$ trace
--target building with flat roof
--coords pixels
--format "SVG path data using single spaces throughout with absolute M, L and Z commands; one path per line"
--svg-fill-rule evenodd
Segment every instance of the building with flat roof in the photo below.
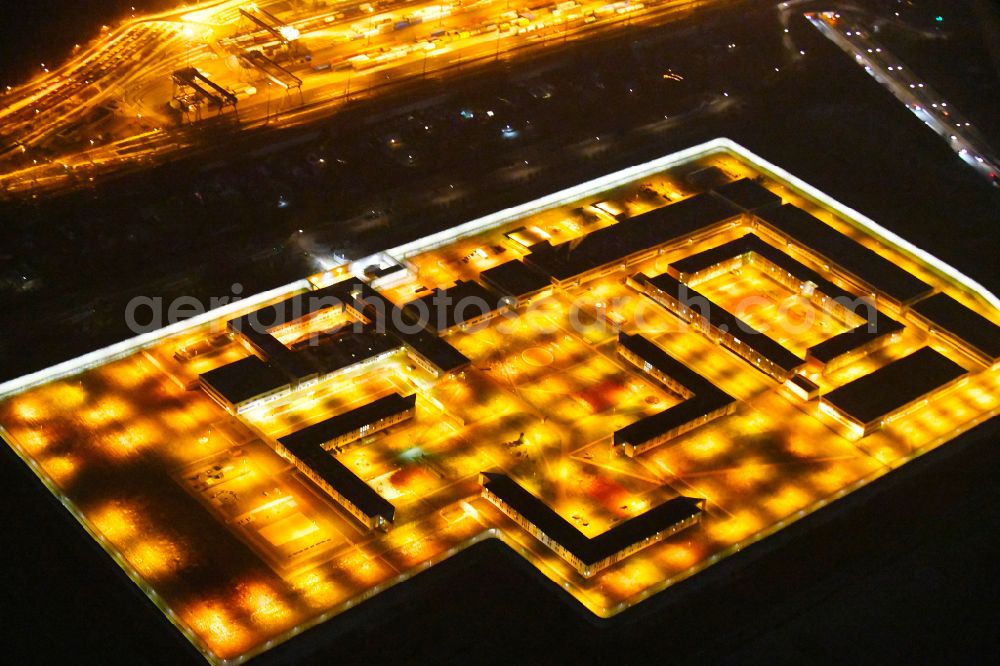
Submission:
M 989 366 L 996 364 L 1000 359 L 1000 326 L 944 293 L 940 292 L 913 304 L 909 311 L 915 319 L 929 328 L 932 332 L 956 345 L 977 360 Z
M 683 320 L 697 327 L 704 335 L 726 347 L 749 362 L 755 367 L 782 383 L 805 365 L 805 361 L 797 356 L 769 337 L 753 328 L 699 293 L 668 274 L 650 278 L 641 273 L 628 278 L 628 284 Z
M 779 207 L 768 207 L 754 211 L 754 218 L 759 222 L 758 227 L 782 242 L 799 246 L 809 251 L 823 264 L 829 265 L 832 270 L 839 268 L 840 276 L 856 283 L 867 293 L 884 298 L 897 307 L 902 307 L 928 295 L 933 288 L 897 264 L 842 233 L 803 210 L 791 204 L 785 204 Z
M 505 474 L 496 472 L 482 472 L 480 476 L 482 495 L 523 528 L 569 563 L 584 577 L 588 577 L 638 551 L 699 522 L 704 511 L 704 499 L 678 496 L 616 525 L 597 537 L 588 538 L 546 504 Z
M 273 444 L 275 451 L 294 464 L 300 471 L 353 516 L 371 529 L 387 529 L 393 520 L 395 508 L 355 474 L 334 457 L 330 451 L 358 439 L 413 417 L 415 410 L 416 394 L 404 397 L 394 393 L 357 408 L 324 420 L 276 440 Z
M 737 222 L 743 212 L 730 204 L 709 194 L 700 194 L 666 206 L 654 209 L 575 239 L 554 246 L 545 241 L 532 246 L 530 254 L 523 258 L 524 262 L 551 277 L 553 284 L 560 286 L 585 282 L 652 257 L 659 251 L 675 244 L 684 243 L 707 236 L 728 224 Z
M 301 457 L 294 457 L 291 461 L 299 471 L 355 518 L 370 529 L 388 530 L 395 518 L 395 507 L 332 455 L 321 449 L 317 448 L 303 452 Z
M 255 356 L 249 356 L 238 361 L 214 369 L 199 376 L 199 384 L 208 395 L 231 413 L 238 414 L 290 394 L 292 388 L 288 376 Z
M 279 442 L 294 455 L 306 449 L 318 447 L 328 451 L 334 449 L 412 417 L 415 412 L 416 393 L 405 397 L 394 393 L 344 413 L 334 416 L 280 438 Z
M 293 391 L 309 387 L 362 364 L 374 362 L 396 351 L 402 345 L 380 332 L 362 319 L 344 324 L 343 320 L 351 295 L 344 282 L 296 295 L 246 314 L 227 322 L 227 327 L 248 349 L 286 376 Z M 304 340 L 287 345 L 275 336 L 279 333 L 293 337 L 298 331 L 305 335 Z M 330 327 L 334 332 L 325 331 L 323 327 Z
M 621 332 L 618 339 L 618 352 L 625 359 L 648 374 L 685 400 L 681 403 L 656 414 L 646 417 L 615 432 L 613 436 L 613 446 L 629 457 L 633 457 L 715 419 L 733 413 L 737 404 L 737 400 L 641 335 Z
M 808 349 L 805 361 L 823 371 L 832 371 L 896 340 L 904 328 L 903 324 L 880 312 L 872 301 L 857 297 L 754 234 L 749 234 L 671 263 L 667 272 L 683 283 L 690 285 L 724 274 L 748 264 L 755 265 L 777 282 L 822 309 L 846 318 L 853 314 L 866 318 L 864 323 L 834 336 Z
M 479 278 L 485 285 L 498 292 L 514 299 L 518 305 L 531 301 L 535 297 L 550 292 L 552 287 L 551 279 L 534 268 L 517 259 L 515 259 L 481 272 Z
M 812 400 L 818 397 L 821 389 L 820 386 L 810 379 L 801 374 L 795 374 L 789 380 L 785 382 L 785 387 L 791 391 L 794 395 L 803 400 L 807 401 Z
M 344 283 L 349 290 L 349 298 L 348 307 L 359 315 L 381 326 L 404 346 L 409 356 L 417 364 L 436 377 L 462 371 L 471 361 L 445 340 L 440 338 L 435 332 L 428 330 L 425 323 L 419 321 L 408 313 L 384 297 L 381 293 L 360 281 Z
M 824 372 L 832 372 L 851 363 L 876 350 L 886 346 L 898 339 L 904 329 L 903 324 L 876 310 L 873 319 L 841 333 L 807 349 L 806 359 L 809 364 L 822 368 Z
M 436 288 L 429 294 L 403 305 L 403 310 L 415 321 L 423 322 L 430 330 L 443 334 L 462 328 L 467 328 L 489 320 L 509 310 L 509 298 L 495 293 L 472 280 L 460 280 L 447 289 Z
M 349 279 L 323 288 L 291 297 L 228 322 L 229 329 L 252 351 L 288 377 L 293 391 L 314 385 L 333 376 L 382 359 L 402 348 L 420 365 L 436 376 L 458 371 L 468 365 L 469 360 L 420 321 L 391 302 L 366 283 L 356 279 Z M 287 346 L 274 336 L 274 330 L 307 324 L 320 332 L 325 322 L 335 327 L 345 314 L 354 318 L 349 329 L 311 335 L 304 344 Z M 498 301 L 499 297 L 491 294 L 491 300 Z
M 714 193 L 742 210 L 750 212 L 764 208 L 781 205 L 782 201 L 781 197 L 753 180 L 745 177 L 715 188 Z
M 872 373 L 850 382 L 822 396 L 821 405 L 826 412 L 848 428 L 849 433 L 858 436 L 865 436 L 879 429 L 897 415 L 903 414 L 925 402 L 937 394 L 961 380 L 968 373 L 963 367 L 929 347 L 923 347 L 914 353 L 892 362 Z

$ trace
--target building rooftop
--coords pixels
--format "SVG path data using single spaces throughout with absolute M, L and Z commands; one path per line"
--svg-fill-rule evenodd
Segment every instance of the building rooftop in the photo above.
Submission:
M 322 374 L 331 373 L 400 348 L 401 344 L 397 339 L 383 332 L 378 332 L 374 325 L 366 324 L 358 332 L 352 329 L 344 330 L 334 334 L 319 336 L 314 343 L 310 343 L 296 349 L 296 354 L 306 359 Z
M 514 259 L 480 273 L 480 279 L 488 286 L 504 294 L 518 298 L 537 292 L 551 286 L 551 280 L 538 271 L 519 260 Z
M 619 345 L 631 351 L 655 368 L 673 379 L 694 394 L 699 395 L 706 395 L 713 392 L 724 393 L 710 381 L 706 379 L 682 362 L 674 358 L 661 348 L 640 334 L 630 334 L 620 331 L 618 341 Z
M 739 255 L 751 252 L 803 282 L 811 282 L 819 292 L 831 298 L 841 299 L 844 304 L 854 303 L 855 297 L 818 273 L 751 233 L 742 237 L 672 263 L 671 268 L 681 274 L 692 275 Z M 902 330 L 905 326 L 880 312 L 872 305 L 875 315 L 874 321 L 866 321 L 857 327 L 834 336 L 808 350 L 808 355 L 824 363 L 863 345 L 876 338 Z M 868 315 L 868 308 L 855 308 L 856 314 Z
M 407 303 L 403 307 L 415 320 L 424 322 L 436 331 L 444 331 L 466 323 L 480 316 L 496 311 L 506 304 L 503 298 L 473 280 L 459 280 L 455 285 L 446 289 L 435 288 L 431 293 Z
M 671 267 L 679 274 L 692 275 L 735 257 L 751 252 L 768 262 L 784 270 L 802 282 L 812 282 L 820 292 L 832 298 L 854 298 L 851 294 L 823 277 L 818 273 L 791 257 L 782 250 L 774 247 L 751 232 L 744 236 L 686 257 L 671 263 Z
M 808 392 L 815 391 L 820 388 L 817 384 L 808 378 L 800 374 L 794 374 L 790 380 L 792 383 Z
M 200 375 L 202 381 L 234 405 L 247 401 L 259 395 L 273 391 L 289 384 L 289 380 L 284 374 L 256 356 L 251 355 L 245 358 L 214 369 Z
M 734 398 L 639 334 L 632 335 L 622 332 L 619 336 L 619 344 L 634 353 L 650 365 L 678 382 L 693 394 L 684 401 L 661 412 L 644 418 L 616 431 L 612 439 L 616 446 L 627 443 L 640 444 L 734 402 Z
M 876 310 L 875 321 L 868 321 L 850 330 L 842 332 L 808 349 L 807 355 L 825 364 L 840 356 L 860 347 L 877 338 L 903 330 L 904 326 L 900 323 Z
M 892 362 L 870 374 L 861 377 L 826 394 L 823 399 L 859 423 L 866 424 L 876 421 L 926 394 L 932 392 L 965 374 L 966 369 L 929 347 L 923 347 L 914 353 Z
M 720 391 L 696 395 L 665 410 L 643 418 L 614 432 L 613 445 L 618 446 L 627 444 L 640 445 L 683 425 L 700 418 L 735 401 L 732 397 Z
M 323 288 L 294 295 L 279 302 L 265 306 L 228 322 L 228 327 L 250 337 L 255 334 L 265 334 L 269 329 L 292 322 L 330 307 L 341 307 L 351 295 L 347 287 L 349 281 L 339 283 Z
M 394 520 L 395 506 L 380 495 L 365 482 L 328 452 L 317 447 L 305 451 L 297 457 L 333 488 L 366 515 L 372 517 L 380 516 L 390 523 Z
M 560 282 L 603 266 L 619 262 L 636 253 L 674 241 L 680 241 L 703 229 L 724 221 L 739 214 L 739 210 L 727 202 L 708 194 L 700 194 L 663 207 L 654 209 L 618 223 L 592 232 L 582 237 L 553 246 L 547 241 L 533 245 L 531 253 L 523 260 Z
M 706 318 L 713 327 L 731 335 L 783 370 L 789 372 L 802 365 L 804 361 L 771 338 L 755 329 L 696 291 L 666 273 L 651 279 L 639 273 L 635 278 L 640 281 L 645 281 L 683 303 Z
M 985 354 L 992 361 L 1000 358 L 1000 326 L 965 306 L 945 293 L 938 293 L 913 305 L 911 309 L 932 323 L 934 327 L 957 336 Z
M 332 286 L 335 297 L 342 298 L 356 310 L 368 318 L 377 329 L 384 330 L 390 335 L 433 364 L 443 373 L 453 372 L 469 364 L 469 359 L 447 342 L 426 329 L 380 293 L 365 283 L 357 280 L 348 280 Z
M 770 206 L 781 206 L 781 197 L 749 178 L 743 178 L 726 184 L 714 189 L 715 193 L 739 208 L 747 211 L 751 211 Z
M 394 393 L 357 408 L 324 420 L 281 438 L 277 440 L 294 455 L 302 459 L 310 450 L 318 448 L 335 439 L 376 421 L 415 408 L 416 394 L 404 397 Z
M 931 287 L 898 265 L 831 227 L 807 212 L 790 204 L 777 207 L 770 207 L 755 211 L 755 215 L 780 232 L 823 256 L 833 264 L 838 265 L 884 294 L 901 302 L 907 302 L 931 291 Z
M 595 538 L 588 538 L 546 504 L 505 474 L 486 472 L 481 475 L 486 479 L 484 486 L 551 539 L 555 541 L 586 565 L 592 565 L 632 545 L 654 536 L 660 532 L 701 513 L 703 499 L 680 496 L 667 501 L 635 517 L 620 523 Z

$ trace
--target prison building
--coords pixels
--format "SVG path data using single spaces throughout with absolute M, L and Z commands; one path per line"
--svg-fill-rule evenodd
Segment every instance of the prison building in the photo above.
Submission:
M 318 446 L 326 450 L 333 449 L 413 417 L 415 410 L 416 393 L 406 397 L 394 393 L 347 412 L 327 419 L 278 440 L 287 448 L 293 452 L 309 446 Z
M 737 400 L 639 334 L 619 333 L 618 352 L 625 359 L 648 374 L 685 400 L 681 403 L 656 414 L 646 417 L 615 432 L 613 438 L 614 447 L 629 457 L 633 457 L 715 419 L 732 413 L 736 408 Z
M 653 257 L 671 246 L 701 240 L 726 227 L 738 225 L 743 212 L 721 199 L 706 193 L 700 194 L 594 231 L 584 236 L 553 246 L 546 240 L 532 246 L 530 254 L 522 258 L 524 262 L 550 277 L 555 286 L 565 286 L 584 283 Z
M 546 504 L 504 473 L 484 472 L 480 475 L 482 495 L 502 512 L 570 564 L 584 577 L 589 577 L 636 552 L 700 522 L 704 512 L 705 500 L 681 496 L 669 500 L 613 527 L 595 538 L 588 538 Z
M 790 204 L 786 204 L 779 207 L 768 207 L 755 211 L 753 218 L 755 224 L 764 233 L 771 236 L 781 243 L 802 248 L 814 257 L 820 264 L 830 267 L 831 272 L 876 298 L 886 300 L 897 308 L 902 308 L 929 294 L 933 288 L 892 261 L 838 231 L 807 212 Z
M 199 375 L 199 384 L 206 394 L 232 414 L 238 414 L 279 399 L 290 394 L 292 387 L 288 377 L 282 372 L 255 356 L 250 356 Z
M 816 272 L 760 239 L 756 235 L 749 233 L 739 238 L 675 261 L 668 266 L 667 273 L 678 281 L 691 287 L 749 265 L 753 265 L 779 284 L 812 302 L 819 308 L 837 313 L 840 317 L 849 317 L 847 305 L 853 305 L 856 300 L 853 296 L 833 283 L 826 280 Z
M 357 333 L 352 330 L 319 336 L 315 345 L 310 344 L 278 355 L 278 361 L 265 361 L 256 356 L 251 356 L 206 373 L 199 378 L 200 384 L 209 395 L 232 413 L 241 413 L 345 373 L 356 371 L 389 357 L 401 349 L 401 343 L 385 334 L 376 332 L 368 326 Z
M 285 354 L 289 349 L 273 336 L 273 332 L 287 330 L 292 326 L 320 326 L 325 318 L 333 326 L 342 315 L 345 294 L 341 283 L 325 288 L 294 295 L 279 302 L 265 306 L 227 322 L 227 328 L 236 335 L 254 352 L 267 359 Z
M 876 310 L 874 318 L 852 329 L 843 332 L 807 349 L 806 360 L 810 365 L 817 366 L 825 373 L 831 372 L 846 366 L 899 339 L 905 327 L 901 323 Z
M 480 324 L 506 312 L 509 308 L 508 299 L 492 292 L 475 281 L 466 281 L 460 280 L 453 286 L 446 289 L 435 288 L 430 294 L 403 305 L 403 310 L 415 321 L 421 322 L 429 329 L 442 335 L 459 329 L 465 329 Z
M 978 361 L 989 366 L 995 365 L 1000 359 L 1000 326 L 944 293 L 937 293 L 929 298 L 919 301 L 910 308 L 911 316 L 928 328 L 935 334 L 955 345 Z
M 324 288 L 296 295 L 229 321 L 226 326 L 254 354 L 287 377 L 293 391 L 307 388 L 341 373 L 385 357 L 401 347 L 400 343 L 368 326 L 359 331 L 355 331 L 357 325 L 365 325 L 365 319 L 347 321 L 350 317 L 359 315 L 345 307 L 351 293 L 343 282 Z M 294 336 L 296 332 L 304 332 L 308 330 L 320 330 L 318 334 L 288 346 L 275 337 L 275 333 Z M 324 326 L 341 330 L 333 334 L 321 332 Z M 351 331 L 345 330 L 349 322 Z
M 744 211 L 750 212 L 771 207 L 777 207 L 781 205 L 781 197 L 749 178 L 744 177 L 721 186 L 714 189 L 714 194 L 724 199 L 731 204 Z
M 724 346 L 757 368 L 780 382 L 784 382 L 805 366 L 805 361 L 786 349 L 777 342 L 747 324 L 667 273 L 651 279 L 641 273 L 628 278 L 628 285 L 644 294 L 683 320 L 696 327 L 708 338 Z
M 782 286 L 807 298 L 821 308 L 840 312 L 846 316 L 844 303 L 851 304 L 857 300 L 852 294 L 826 279 L 816 272 L 763 240 L 753 233 L 749 233 L 744 236 L 672 262 L 666 271 L 681 282 L 692 286 L 750 264 L 757 267 Z
M 538 297 L 551 293 L 552 285 L 551 280 L 545 275 L 520 260 L 515 259 L 481 272 L 479 278 L 489 288 L 514 300 L 515 306 L 528 303 Z
M 424 325 L 365 283 L 358 281 L 343 283 L 348 291 L 347 308 L 381 328 L 401 343 L 412 360 L 431 374 L 437 377 L 461 371 L 470 364 L 470 360 L 446 341 L 442 339 L 435 333 L 426 329 Z
M 751 233 L 737 239 L 674 262 L 668 268 L 668 273 L 683 283 L 692 285 L 739 268 L 748 264 L 753 264 L 777 282 L 808 300 L 819 308 L 846 320 L 856 315 L 866 318 L 864 323 L 837 335 L 809 349 L 805 360 L 823 371 L 832 371 L 897 340 L 904 327 L 901 323 L 880 312 L 873 302 L 858 298 L 795 259 Z
M 966 374 L 966 369 L 929 347 L 923 347 L 912 354 L 892 362 L 872 373 L 861 377 L 820 397 L 821 409 L 843 426 L 847 434 L 857 437 L 864 437 L 878 430 L 889 422 L 918 408 L 946 389 L 958 383 Z
M 275 450 L 357 519 L 371 529 L 387 529 L 394 519 L 394 507 L 331 454 L 330 450 L 410 418 L 414 415 L 416 395 L 404 397 L 394 393 L 371 403 L 325 420 L 276 440 Z

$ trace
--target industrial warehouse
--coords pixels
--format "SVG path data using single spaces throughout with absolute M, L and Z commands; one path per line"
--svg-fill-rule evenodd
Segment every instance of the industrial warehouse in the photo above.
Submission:
M 1000 410 L 996 298 L 966 285 L 961 275 L 741 146 L 721 139 L 461 224 L 446 232 L 345 262 L 296 282 L 6 387 L 0 405 L 1 433 L 118 563 L 211 662 L 235 663 L 262 652 L 485 539 L 498 538 L 589 610 L 605 618 L 664 590 L 954 438 Z

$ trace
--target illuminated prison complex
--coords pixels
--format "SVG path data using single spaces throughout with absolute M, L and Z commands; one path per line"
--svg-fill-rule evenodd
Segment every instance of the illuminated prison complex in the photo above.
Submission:
M 218 313 L 3 386 L 0 433 L 67 504 L 107 550 L 212 662 L 245 660 L 484 538 L 500 537 L 597 614 L 612 615 L 1000 413 L 1000 308 L 995 297 L 954 271 L 734 143 L 720 140 L 514 207 L 230 306 Z M 228 530 L 246 546 L 239 556 L 220 550 L 211 530 Z M 803 331 L 782 326 L 803 313 L 828 318 Z M 689 176 L 710 168 L 724 176 L 707 185 Z M 206 579 L 234 581 L 231 592 L 203 585 Z M 753 295 L 765 305 L 740 308 Z M 206 511 L 190 510 L 192 496 Z
M 541 500 L 504 473 L 485 472 L 480 475 L 483 496 L 530 533 L 572 565 L 581 575 L 588 577 L 638 551 L 699 522 L 702 516 L 705 500 L 681 496 L 669 500 L 609 529 L 596 537 L 588 538 Z
M 885 259 L 745 177 L 721 187 L 638 215 L 561 244 L 535 243 L 524 257 L 483 270 L 478 280 L 457 280 L 451 287 L 437 288 L 399 307 L 365 281 L 349 280 L 287 299 L 230 321 L 229 328 L 256 354 L 201 375 L 206 392 L 236 414 L 406 349 L 412 359 L 436 376 L 466 368 L 469 360 L 439 336 L 485 323 L 551 289 L 592 280 L 643 261 L 675 245 L 706 239 L 748 221 L 746 234 L 670 262 L 666 272 L 652 278 L 635 272 L 626 283 L 809 401 L 820 395 L 820 386 L 805 376 L 807 366 L 829 373 L 897 340 L 905 326 L 876 307 L 882 300 L 899 309 L 928 294 L 931 287 Z M 386 527 L 393 522 L 393 508 L 327 452 L 413 415 L 415 395 L 406 400 L 395 394 L 279 439 L 275 449 L 368 527 Z M 824 310 L 857 316 L 864 321 L 809 348 L 803 359 L 700 294 L 693 285 L 754 264 L 779 284 Z M 612 447 L 632 458 L 737 409 L 738 401 L 640 334 L 621 332 L 618 339 L 618 354 L 683 399 L 679 404 L 641 419 L 613 432 Z M 964 369 L 927 347 L 822 397 L 822 406 L 853 435 L 867 436 L 893 416 L 964 374 Z M 528 511 L 541 538 L 588 576 L 629 551 L 624 547 L 588 560 L 590 550 L 558 544 L 560 537 L 579 533 L 557 516 L 539 528 L 540 513 Z M 826 267 L 834 256 L 841 267 L 831 271 L 847 283 L 863 287 L 860 298 L 787 254 L 792 247 L 803 248 Z M 969 331 L 970 321 L 962 321 L 963 306 L 952 299 L 944 303 L 933 297 L 928 308 L 915 307 L 928 322 L 942 319 L 942 311 Z M 529 495 L 514 482 L 493 477 L 493 489 L 512 485 L 514 496 Z M 918 369 L 920 379 L 899 387 L 900 373 Z M 503 506 L 524 518 L 526 514 L 506 499 Z M 990 335 L 973 337 L 990 352 Z M 278 337 L 295 337 L 299 344 L 285 345 Z M 490 491 L 494 500 L 503 493 Z
M 556 245 L 543 241 L 530 245 L 528 254 L 482 271 L 478 280 L 459 280 L 398 307 L 366 281 L 349 280 L 292 297 L 230 321 L 229 328 L 256 354 L 201 375 L 206 392 L 235 414 L 254 408 L 405 349 L 413 360 L 437 377 L 466 368 L 469 360 L 440 336 L 481 324 L 556 288 L 582 284 L 639 263 L 677 246 L 707 239 L 746 222 L 746 234 L 673 261 L 661 275 L 631 274 L 626 283 L 808 401 L 820 396 L 820 386 L 805 375 L 807 367 L 829 373 L 897 340 L 905 326 L 877 308 L 884 301 L 902 313 L 908 305 L 928 324 L 950 332 L 959 344 L 965 343 L 955 329 L 974 339 L 972 353 L 990 360 L 1000 353 L 989 321 L 942 293 L 928 298 L 930 286 L 856 241 L 845 236 L 746 177 Z M 415 397 L 393 395 L 279 439 L 274 448 L 369 528 L 385 528 L 393 522 L 394 508 L 328 453 L 332 449 L 413 416 Z M 864 321 L 809 348 L 803 359 L 700 294 L 693 285 L 754 265 L 780 284 L 823 310 L 855 315 Z M 640 334 L 621 333 L 616 347 L 621 357 L 683 399 L 680 403 L 614 431 L 611 446 L 632 458 L 716 419 L 734 413 L 739 401 Z M 966 373 L 961 367 L 927 347 L 821 397 L 821 405 L 853 436 L 866 436 L 932 393 L 944 389 Z M 590 541 L 506 475 L 484 474 L 484 494 L 587 576 L 625 556 L 652 535 L 623 545 L 620 538 Z M 859 297 L 786 253 L 794 249 L 803 251 L 845 283 L 858 288 Z M 286 345 L 276 336 L 289 337 L 299 331 L 299 344 Z M 679 521 L 685 527 L 700 516 L 700 509 Z M 654 531 L 657 539 L 673 524 Z M 917 381 L 900 382 L 912 372 Z M 324 329 L 339 325 L 340 333 Z

